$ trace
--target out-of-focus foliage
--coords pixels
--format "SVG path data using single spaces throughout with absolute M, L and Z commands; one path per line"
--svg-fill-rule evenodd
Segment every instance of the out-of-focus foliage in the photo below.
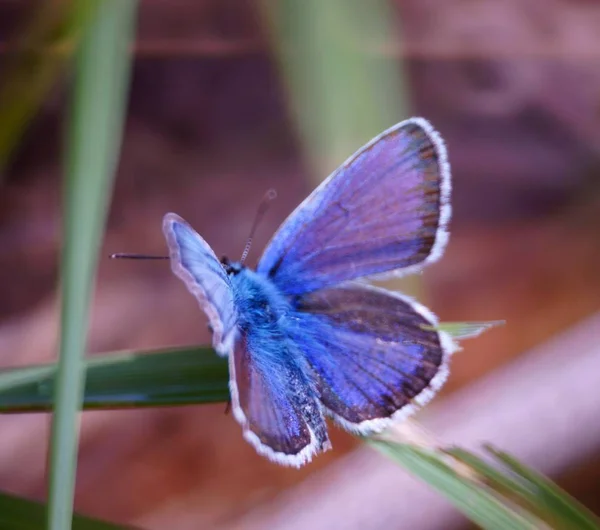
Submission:
M 84 409 L 161 406 L 221 402 L 229 398 L 227 363 L 225 359 L 217 356 L 211 348 L 185 348 L 154 352 L 122 353 L 98 355 L 86 361 L 87 374 L 83 405 Z M 0 412 L 31 412 L 51 409 L 56 373 L 56 365 L 47 365 L 0 371 Z
M 72 52 L 85 28 L 94 17 L 100 0 L 87 0 L 83 2 L 72 0 L 62 0 L 40 4 L 31 20 L 30 25 L 14 43 L 11 61 L 6 65 L 0 92 L 0 171 L 3 169 L 30 121 L 42 104 L 69 60 Z
M 484 528 L 539 528 L 542 523 L 558 529 L 580 528 L 585 529 L 600 528 L 595 517 L 587 510 L 550 481 L 504 453 L 488 448 L 488 452 L 502 468 L 489 463 L 469 452 L 458 448 L 447 450 L 426 450 L 408 445 L 379 440 L 368 441 L 450 499 L 460 511 Z M 86 361 L 87 375 L 84 407 L 90 409 L 193 404 L 223 401 L 228 398 L 228 377 L 226 360 L 216 356 L 211 348 L 185 348 L 158 352 L 120 353 L 102 355 Z M 14 412 L 47 410 L 51 407 L 56 365 L 47 365 L 0 371 L 0 411 Z M 472 329 L 464 324 L 453 323 L 439 325 L 445 331 Z
M 227 361 L 218 355 L 209 347 L 189 347 L 150 352 L 120 352 L 97 355 L 85 361 L 87 373 L 83 404 L 83 409 L 144 407 L 209 403 L 225 401 L 229 398 Z M 51 409 L 56 375 L 56 364 L 0 371 L 0 412 L 35 412 Z M 495 322 L 474 323 L 442 323 L 437 327 L 458 339 L 476 335 L 496 324 Z
M 60 351 L 54 395 L 50 457 L 50 475 L 48 525 L 49 530 L 67 530 L 71 528 L 77 459 L 79 426 L 78 417 L 83 397 L 86 370 L 83 360 L 85 352 L 89 312 L 94 276 L 119 153 L 129 84 L 130 60 L 129 48 L 134 31 L 137 2 L 133 0 L 102 0 L 89 23 L 83 25 L 81 40 L 76 52 L 73 90 L 65 160 L 63 224 L 64 242 L 61 259 L 61 330 Z
M 33 501 L 4 493 L 0 493 L 0 527 L 4 530 L 38 530 L 45 527 L 47 516 L 47 507 L 43 504 Z M 79 515 L 74 515 L 72 527 L 75 530 L 128 530 L 124 527 L 115 525 Z
M 486 447 L 487 453 L 493 457 L 496 465 L 492 465 L 474 454 L 459 448 L 448 450 L 419 448 L 414 446 L 372 439 L 370 443 L 431 486 L 453 503 L 455 507 L 481 527 L 491 530 L 549 528 L 560 530 L 592 530 L 600 528 L 600 522 L 592 513 L 552 482 L 505 453 Z

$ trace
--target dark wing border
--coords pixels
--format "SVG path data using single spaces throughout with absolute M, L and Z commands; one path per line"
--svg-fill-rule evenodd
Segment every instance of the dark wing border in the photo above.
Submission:
M 241 406 L 235 364 L 245 352 L 239 350 L 248 348 L 247 342 L 242 335 L 236 342 L 235 350 L 229 354 L 229 385 L 231 400 L 232 412 L 235 419 L 242 427 L 244 439 L 252 445 L 259 454 L 278 464 L 298 468 L 311 461 L 313 456 L 321 452 L 327 451 L 332 447 L 328 438 L 325 420 L 321 414 L 322 431 L 319 436 L 305 419 L 305 424 L 310 436 L 308 444 L 295 454 L 289 454 L 275 450 L 261 441 L 258 435 L 251 430 L 249 421 Z M 320 402 L 315 398 L 315 405 L 319 407 L 320 415 L 323 411 Z
M 349 432 L 361 435 L 368 435 L 380 432 L 394 424 L 401 422 L 418 411 L 434 397 L 448 378 L 449 372 L 449 365 L 452 354 L 460 349 L 459 345 L 455 342 L 449 334 L 438 329 L 438 319 L 430 310 L 412 298 L 402 294 L 359 282 L 347 282 L 331 289 L 342 289 L 346 288 L 361 289 L 400 300 L 422 318 L 431 327 L 431 331 L 437 333 L 442 355 L 441 361 L 434 376 L 428 381 L 426 386 L 415 395 L 411 397 L 409 403 L 401 406 L 389 415 L 356 422 L 350 421 L 331 410 L 323 403 L 323 407 L 326 415 L 333 419 L 336 423 Z M 313 295 L 318 295 L 319 291 L 317 291 Z M 306 311 L 310 315 L 310 310 Z M 360 355 L 357 360 L 360 361 Z

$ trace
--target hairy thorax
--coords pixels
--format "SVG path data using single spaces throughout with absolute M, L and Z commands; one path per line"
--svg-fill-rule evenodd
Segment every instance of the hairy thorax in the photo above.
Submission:
M 247 268 L 242 268 L 230 276 L 236 299 L 236 305 L 239 309 L 239 328 L 248 344 L 248 351 L 255 352 L 260 351 L 260 356 L 254 356 L 253 360 L 258 370 L 289 379 L 289 374 L 278 369 L 283 363 L 295 367 L 293 372 L 303 374 L 303 385 L 312 385 L 309 374 L 310 370 L 305 357 L 299 347 L 299 343 L 292 337 L 297 334 L 300 319 L 292 304 L 269 279 Z
M 230 276 L 236 296 L 236 302 L 240 310 L 240 327 L 247 331 L 257 326 L 266 333 L 278 334 L 282 332 L 287 320 L 293 317 L 293 309 L 290 303 L 286 298 L 270 280 L 248 268 L 243 268 Z

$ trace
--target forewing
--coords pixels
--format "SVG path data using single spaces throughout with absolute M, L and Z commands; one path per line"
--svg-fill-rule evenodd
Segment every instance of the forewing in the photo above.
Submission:
M 349 431 L 365 434 L 380 431 L 392 421 L 401 420 L 429 401 L 447 378 L 449 356 L 457 348 L 448 334 L 434 329 L 438 321 L 431 312 L 413 300 L 384 290 L 365 285 L 348 284 L 304 295 L 298 302 L 298 321 L 291 335 L 301 346 L 316 375 L 320 398 L 327 411 L 338 423 Z
M 273 237 L 257 267 L 258 272 L 268 276 L 287 294 L 301 294 L 348 280 L 391 272 L 401 274 L 416 270 L 440 257 L 447 241 L 447 227 L 450 217 L 450 172 L 444 142 L 425 119 L 415 118 L 402 122 L 381 134 L 357 152 L 317 188 L 288 218 Z
M 237 314 L 232 286 L 227 274 L 210 247 L 198 233 L 186 222 L 176 214 L 170 213 L 164 216 L 163 225 L 163 230 L 169 248 L 172 270 L 185 284 L 189 291 L 195 296 L 208 317 L 213 331 L 213 345 L 219 354 L 227 356 L 232 349 L 236 337 Z
M 241 335 L 237 341 L 233 354 L 229 357 L 230 377 L 230 389 L 233 415 L 243 428 L 244 436 L 256 449 L 259 453 L 280 464 L 298 467 L 309 461 L 315 453 L 329 449 L 330 445 L 322 412 L 314 387 L 314 382 L 309 378 L 308 367 L 295 363 L 280 341 L 272 341 L 259 344 L 255 347 L 251 346 L 254 342 L 245 335 Z M 274 352 L 260 351 L 259 347 L 282 347 L 277 356 L 279 361 L 275 364 L 266 361 Z

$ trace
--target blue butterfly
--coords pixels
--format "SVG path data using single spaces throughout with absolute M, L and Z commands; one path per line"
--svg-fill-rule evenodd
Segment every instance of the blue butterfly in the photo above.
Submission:
M 231 405 L 234 418 L 241 424 L 244 437 L 261 454 L 280 464 L 298 467 L 310 461 L 313 455 L 331 448 L 325 417 L 330 417 L 345 430 L 362 435 L 373 434 L 410 415 L 431 399 L 447 378 L 449 357 L 457 348 L 450 335 L 437 329 L 438 319 L 426 308 L 406 296 L 369 285 L 363 279 L 415 273 L 441 256 L 448 239 L 447 227 L 451 214 L 451 178 L 444 141 L 425 119 L 411 118 L 385 131 L 359 150 L 320 185 L 283 223 L 267 246 L 255 270 L 228 260 L 219 261 L 209 245 L 179 216 L 171 212 L 164 217 L 163 228 L 169 249 L 172 270 L 195 296 L 210 320 L 215 351 L 229 360 Z

